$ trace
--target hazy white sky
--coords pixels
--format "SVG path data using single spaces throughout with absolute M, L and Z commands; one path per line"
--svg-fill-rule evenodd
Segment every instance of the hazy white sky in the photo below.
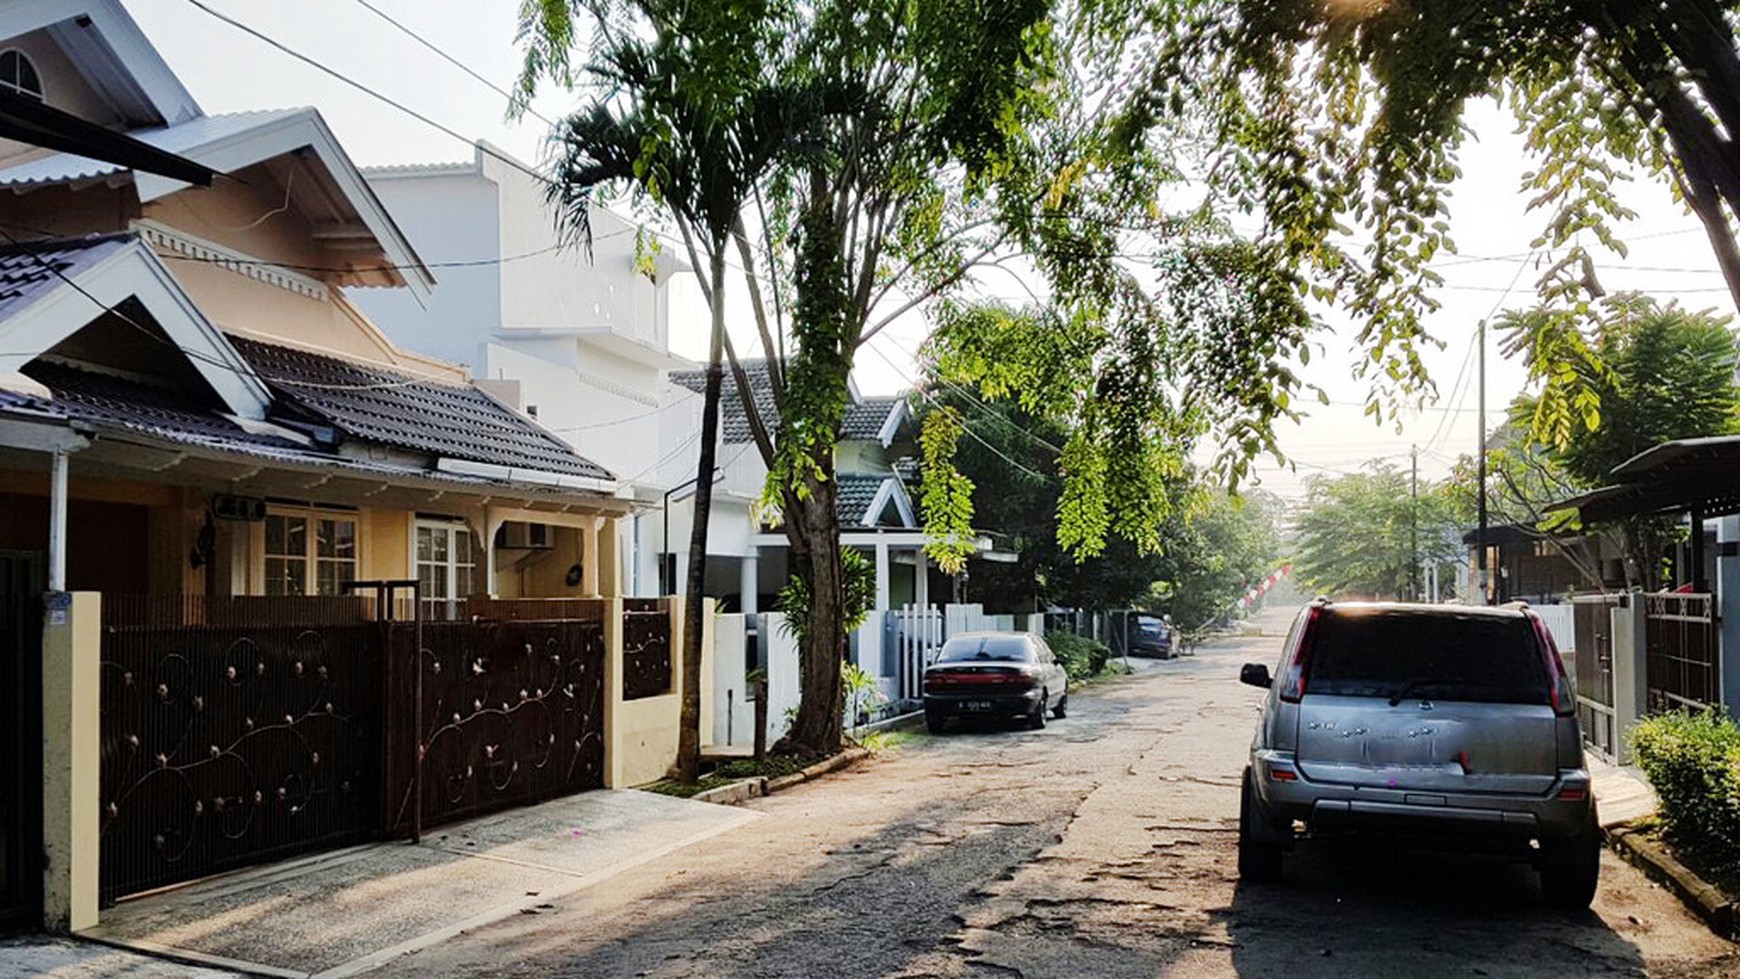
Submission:
M 1285 496 L 1296 495 L 1310 473 L 1350 470 L 1375 457 L 1406 465 L 1410 444 L 1420 445 L 1422 477 L 1442 476 L 1458 454 L 1475 450 L 1477 432 L 1472 365 L 1461 388 L 1454 385 L 1471 349 L 1476 323 L 1496 310 L 1528 304 L 1536 271 L 1523 259 L 1542 221 L 1527 212 L 1517 183 L 1528 165 L 1508 117 L 1490 106 L 1477 106 L 1471 117 L 1479 138 L 1462 153 L 1464 176 L 1451 201 L 1452 229 L 1460 254 L 1441 259 L 1443 308 L 1429 326 L 1447 346 L 1426 358 L 1441 395 L 1437 403 L 1405 418 L 1402 435 L 1362 417 L 1363 386 L 1351 380 L 1351 330 L 1322 334 L 1323 356 L 1314 357 L 1304 375 L 1327 390 L 1335 404 L 1311 407 L 1303 424 L 1285 426 L 1279 436 L 1296 469 L 1261 468 L 1262 485 Z M 126 6 L 208 113 L 311 104 L 317 106 L 355 160 L 363 165 L 461 160 L 471 157 L 467 145 L 223 24 L 185 0 L 124 0 Z M 357 0 L 203 0 L 208 4 L 459 133 L 488 140 L 529 161 L 540 160 L 547 124 L 531 115 L 515 125 L 503 121 L 503 98 L 392 27 Z M 1733 312 L 1701 228 L 1672 201 L 1665 185 L 1637 183 L 1623 197 L 1641 215 L 1627 231 L 1633 250 L 1626 260 L 1613 255 L 1598 266 L 1607 289 L 1638 289 L 1694 307 Z M 368 0 L 437 46 L 505 89 L 519 69 L 514 37 L 518 0 Z M 885 332 L 858 361 L 859 384 L 868 393 L 905 388 L 923 324 L 907 321 Z M 1490 346 L 1486 405 L 1495 419 L 1523 382 L 1521 365 L 1501 361 Z M 673 324 L 680 353 L 702 348 L 704 317 L 697 311 L 687 332 Z M 533 109 L 557 119 L 570 102 L 566 95 L 551 91 Z

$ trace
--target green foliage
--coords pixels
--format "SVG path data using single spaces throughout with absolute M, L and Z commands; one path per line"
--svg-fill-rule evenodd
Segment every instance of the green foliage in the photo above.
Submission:
M 1732 433 L 1740 422 L 1740 390 L 1734 383 L 1737 360 L 1735 338 L 1727 319 L 1708 312 L 1694 313 L 1627 292 L 1603 301 L 1593 329 L 1586 334 L 1570 316 L 1541 309 L 1507 315 L 1500 320 L 1507 352 L 1521 354 L 1539 393 L 1518 400 L 1514 410 L 1529 421 L 1531 439 L 1555 450 L 1556 459 L 1572 479 L 1584 486 L 1603 485 L 1616 465 L 1665 440 Z
M 1296 525 L 1297 545 L 1295 568 L 1301 582 L 1314 591 L 1329 595 L 1406 596 L 1416 547 L 1421 561 L 1448 562 L 1456 557 L 1460 548 L 1449 495 L 1442 485 L 1422 484 L 1416 500 L 1411 491 L 1410 474 L 1385 463 L 1373 463 L 1354 473 L 1337 476 L 1320 475 L 1309 478 L 1307 498 Z
M 921 511 L 926 531 L 925 552 L 945 574 L 958 575 L 974 552 L 975 533 L 972 526 L 974 481 L 956 468 L 954 460 L 963 427 L 961 415 L 955 409 L 944 407 L 927 413 L 921 427 L 922 479 Z
M 841 551 L 844 601 L 842 609 L 845 631 L 850 632 L 862 625 L 875 601 L 875 568 L 872 562 L 856 549 L 844 547 Z M 776 607 L 785 615 L 783 628 L 802 644 L 807 634 L 811 596 L 810 584 L 800 575 L 793 574 L 779 594 Z
M 1638 763 L 1654 788 L 1660 804 L 1660 815 L 1670 839 L 1677 845 L 1696 851 L 1702 859 L 1730 871 L 1740 865 L 1740 726 L 1713 710 L 1700 713 L 1674 712 L 1653 716 L 1640 723 L 1630 735 Z
M 1097 676 L 1104 671 L 1110 657 L 1110 649 L 1096 640 L 1065 631 L 1054 631 L 1046 634 L 1045 640 L 1071 680 L 1085 679 Z
M 855 663 L 847 662 L 842 665 L 842 684 L 846 697 L 849 714 L 855 732 L 859 722 L 859 716 L 886 700 L 877 687 L 877 677 Z
M 1248 491 L 1240 497 L 1205 488 L 1193 496 L 1194 503 L 1186 512 L 1168 523 L 1166 566 L 1154 585 L 1147 606 L 1167 611 L 1180 628 L 1197 629 L 1228 614 L 1250 586 L 1274 570 L 1280 550 L 1278 526 L 1282 503 L 1268 493 Z

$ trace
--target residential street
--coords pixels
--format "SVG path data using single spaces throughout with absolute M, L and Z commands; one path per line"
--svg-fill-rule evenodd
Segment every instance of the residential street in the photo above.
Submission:
M 847 772 L 754 803 L 766 817 L 555 902 L 554 910 L 512 918 L 396 961 L 380 974 L 498 976 L 859 976 L 982 975 L 1065 976 L 1314 976 L 1575 975 L 1740 976 L 1740 957 L 1633 869 L 1607 856 L 1594 914 L 1570 919 L 1541 907 L 1531 871 L 1500 865 L 1300 849 L 1279 889 L 1243 889 L 1235 878 L 1236 785 L 1259 694 L 1236 683 L 1238 663 L 1274 660 L 1285 616 L 1270 614 L 1263 637 L 1219 642 L 1190 659 L 1145 664 L 1144 675 L 1102 686 L 1073 699 L 1069 717 L 1040 731 L 968 731 L 906 745 Z

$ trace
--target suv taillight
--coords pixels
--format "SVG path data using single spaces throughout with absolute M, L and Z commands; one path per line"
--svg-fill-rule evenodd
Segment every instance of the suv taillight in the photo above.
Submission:
M 1321 614 L 1321 606 L 1314 605 L 1308 609 L 1304 623 L 1300 627 L 1299 637 L 1281 674 L 1279 685 L 1279 697 L 1285 702 L 1298 703 L 1305 692 L 1306 680 L 1315 638 L 1316 627 Z
M 1551 633 L 1543 619 L 1536 615 L 1529 614 L 1536 635 L 1538 644 L 1549 678 L 1549 696 L 1556 715 L 1561 716 L 1574 716 L 1577 710 L 1576 696 Z

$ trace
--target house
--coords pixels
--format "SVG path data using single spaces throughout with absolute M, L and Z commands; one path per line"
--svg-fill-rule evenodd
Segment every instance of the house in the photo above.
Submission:
M 398 218 L 410 241 L 441 273 L 434 300 L 423 304 L 405 290 L 372 290 L 354 299 L 397 345 L 467 367 L 480 384 L 619 477 L 618 494 L 637 505 L 636 516 L 620 522 L 618 542 L 625 594 L 648 596 L 670 593 L 632 557 L 638 539 L 652 537 L 651 511 L 674 483 L 693 476 L 693 448 L 662 418 L 688 412 L 689 391 L 668 387 L 664 372 L 692 365 L 669 352 L 672 317 L 672 280 L 688 269 L 631 222 L 604 208 L 592 209 L 590 242 L 576 244 L 560 233 L 545 200 L 545 187 L 527 168 L 496 148 L 480 142 L 468 162 L 370 168 L 363 172 L 372 190 Z
M 675 726 L 665 606 L 622 608 L 617 526 L 633 505 L 604 466 L 471 379 L 465 367 L 399 347 L 351 301 L 372 289 L 428 300 L 437 279 L 318 114 L 311 108 L 205 115 L 116 0 L 30 0 L 0 7 L 0 85 L 216 175 L 207 187 L 110 153 L 107 160 L 0 139 L 0 916 L 75 929 L 92 923 L 102 898 L 322 845 L 367 838 L 408 825 L 414 836 L 430 803 L 470 813 L 652 768 Z M 537 721 L 538 734 L 483 752 L 481 726 Z M 634 631 L 636 693 L 603 678 Z M 607 748 L 606 713 L 635 738 L 639 753 Z M 670 731 L 634 714 L 637 697 L 672 712 Z M 532 771 L 556 751 L 565 781 Z M 513 599 L 569 599 L 527 613 Z
M 1550 533 L 1526 524 L 1500 524 L 1486 529 L 1489 602 L 1495 604 L 1520 600 L 1542 605 L 1563 601 L 1570 593 L 1624 585 L 1625 575 L 1620 556 L 1610 540 L 1597 533 Z M 1466 572 L 1471 582 L 1479 582 L 1479 529 L 1468 530 L 1461 537 L 1467 552 Z

